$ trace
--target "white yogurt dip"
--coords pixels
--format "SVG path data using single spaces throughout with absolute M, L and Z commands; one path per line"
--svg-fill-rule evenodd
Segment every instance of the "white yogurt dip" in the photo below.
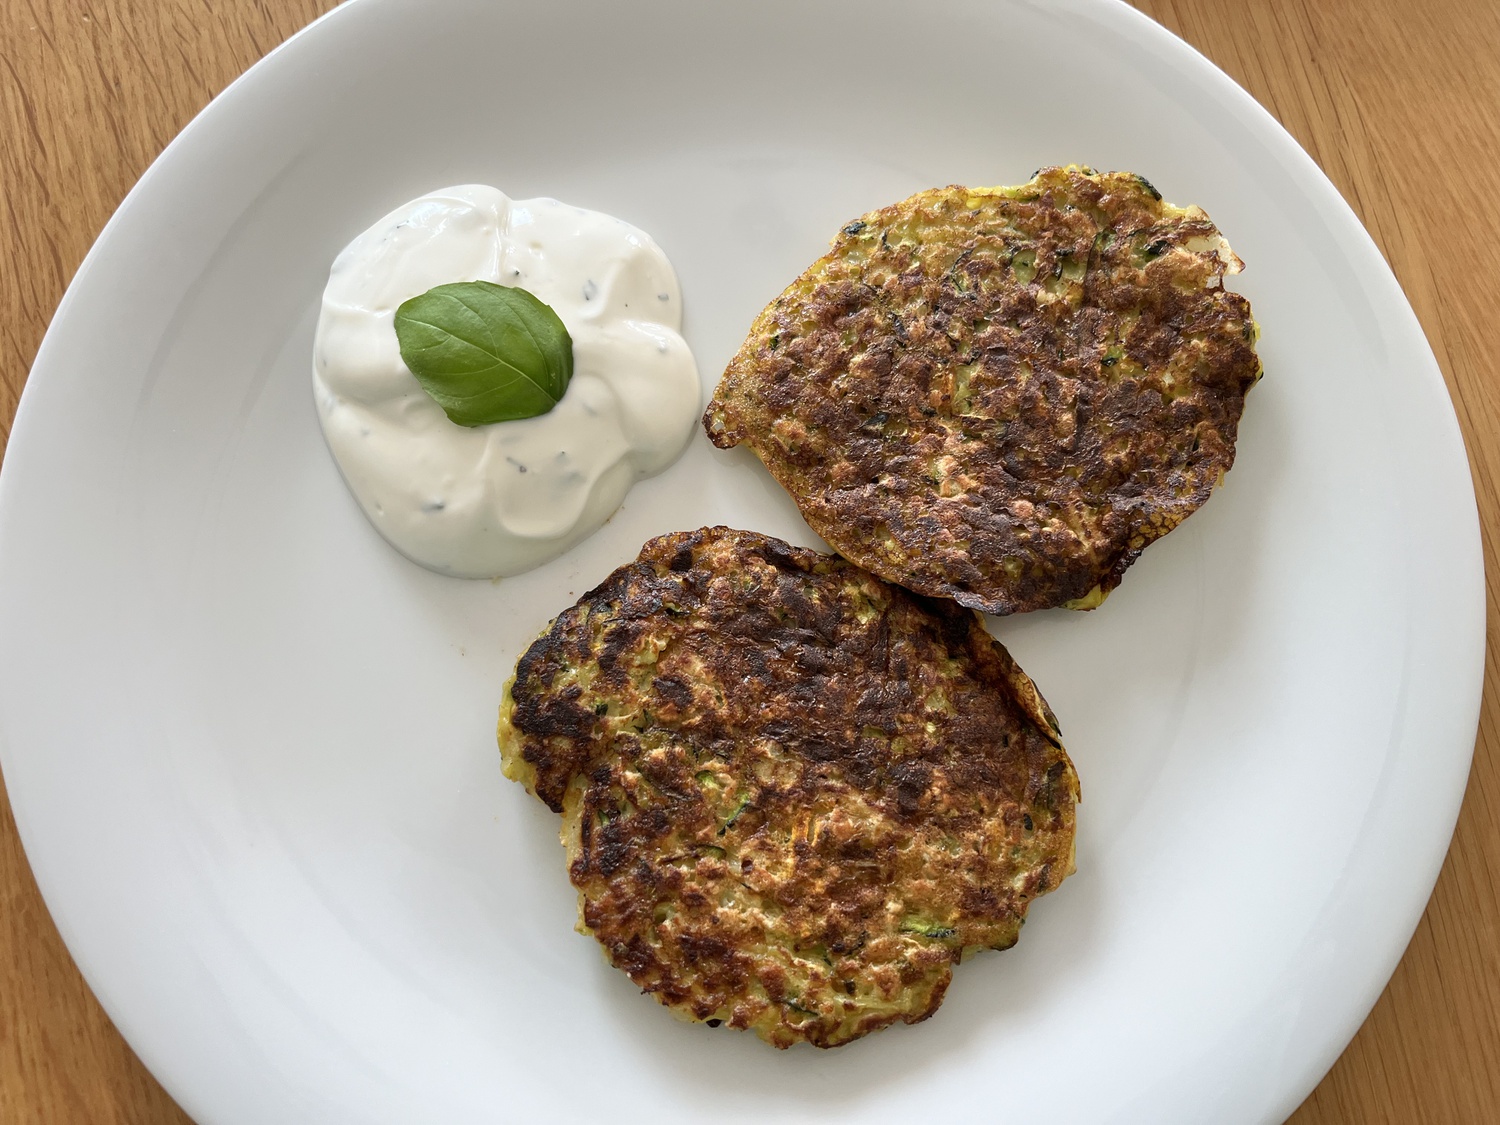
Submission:
M 439 190 L 399 207 L 354 240 L 335 260 L 324 295 L 314 348 L 313 383 L 324 435 L 346 482 L 375 528 L 407 558 L 440 573 L 472 578 L 515 575 L 554 558 L 601 526 L 619 506 L 633 482 L 666 468 L 685 447 L 701 407 L 696 362 L 681 335 L 681 295 L 672 265 L 648 235 L 622 220 L 548 199 L 512 200 L 493 187 L 470 185 Z M 553 308 L 573 338 L 574 374 L 558 406 L 541 416 L 468 428 L 452 422 L 403 363 L 392 319 L 399 304 L 440 284 L 480 280 L 522 287 Z

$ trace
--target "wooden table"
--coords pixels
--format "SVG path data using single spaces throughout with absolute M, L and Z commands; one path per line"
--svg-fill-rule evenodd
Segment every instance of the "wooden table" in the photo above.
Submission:
M 1205 52 L 1273 112 L 1310 152 L 1362 217 L 1404 285 L 1442 365 L 1469 446 L 1491 575 L 1500 516 L 1500 376 L 1494 371 L 1500 351 L 1500 6 L 1485 0 L 1139 0 L 1139 7 Z M 0 455 L 29 365 L 63 289 L 106 219 L 153 157 L 212 96 L 274 45 L 333 4 L 318 0 L 5 0 L 0 5 L 0 279 Z M 1297 1125 L 1500 1122 L 1500 751 L 1496 728 L 1497 670 L 1492 643 L 1474 769 L 1451 851 L 1428 910 L 1394 978 L 1355 1041 L 1292 1120 Z M 0 1120 L 10 1125 L 186 1122 L 116 1032 L 76 971 L 36 891 L 6 802 L 0 799 Z

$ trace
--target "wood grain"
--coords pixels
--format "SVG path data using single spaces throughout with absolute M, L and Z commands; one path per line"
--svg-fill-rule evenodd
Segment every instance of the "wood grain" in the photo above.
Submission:
M 1411 299 L 1440 360 L 1466 437 L 1478 492 L 1489 581 L 1495 582 L 1495 536 L 1500 524 L 1500 384 L 1494 358 L 1500 351 L 1500 81 L 1500 9 L 1489 0 L 1439 0 L 1419 6 L 1400 0 L 1138 0 L 1138 7 L 1201 49 L 1272 111 L 1318 161 L 1369 227 Z M 0 5 L 0 279 L 0 457 L 28 366 L 68 280 L 110 213 L 154 156 L 215 93 L 283 38 L 331 6 L 328 0 L 5 0 Z M 1485 701 L 1472 776 L 1454 842 L 1429 908 L 1399 969 L 1357 1038 L 1292 1121 L 1296 1125 L 1484 1125 L 1500 1121 L 1500 759 L 1497 749 L 1496 599 L 1491 588 Z M 118 1036 L 80 978 L 43 907 L 18 842 L 8 804 L 0 800 L 0 1122 L 55 1125 L 158 1125 L 187 1121 Z

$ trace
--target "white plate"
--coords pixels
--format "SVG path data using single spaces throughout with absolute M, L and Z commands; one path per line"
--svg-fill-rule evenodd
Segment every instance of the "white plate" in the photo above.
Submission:
M 26 388 L 0 487 L 0 718 L 6 776 L 29 856 L 63 936 L 114 1021 L 187 1111 L 209 1123 L 559 1121 L 838 1121 L 1275 1122 L 1291 1111 L 1347 1043 L 1395 965 L 1429 895 L 1459 807 L 1474 737 L 1481 679 L 1483 591 L 1476 513 L 1460 436 L 1433 358 L 1393 277 L 1333 187 L 1262 109 L 1192 50 L 1114 2 L 547 3 L 366 0 L 327 17 L 253 69 L 196 120 L 142 179 L 92 251 L 59 310 Z M 1056 707 L 1084 784 L 1076 876 L 1036 906 L 1019 948 L 966 963 L 937 1018 L 831 1052 L 772 1052 L 751 1037 L 676 1023 L 577 934 L 553 815 L 501 776 L 491 728 L 501 684 L 529 637 L 653 534 L 719 521 L 811 541 L 790 503 L 749 456 L 716 454 L 700 436 L 675 468 L 634 491 L 612 524 L 554 565 L 498 585 L 440 578 L 386 547 L 348 496 L 320 439 L 308 385 L 312 325 L 330 259 L 347 240 L 395 204 L 439 185 L 471 180 L 614 212 L 654 234 L 681 272 L 689 337 L 710 386 L 758 309 L 851 217 L 931 184 L 1022 182 L 1038 164 L 1072 161 L 1142 171 L 1173 201 L 1205 205 L 1250 267 L 1239 282 L 1261 321 L 1266 378 L 1250 397 L 1236 467 L 1205 510 L 1147 553 L 1100 612 L 1038 614 L 997 627 Z

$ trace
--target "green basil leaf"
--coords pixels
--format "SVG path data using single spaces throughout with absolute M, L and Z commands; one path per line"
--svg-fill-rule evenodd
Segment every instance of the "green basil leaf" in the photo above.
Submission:
M 536 416 L 550 411 L 561 399 L 573 374 L 572 338 L 553 309 L 524 289 L 476 281 L 441 285 L 403 303 L 396 311 L 394 324 L 403 361 L 452 421 L 466 428 Z

